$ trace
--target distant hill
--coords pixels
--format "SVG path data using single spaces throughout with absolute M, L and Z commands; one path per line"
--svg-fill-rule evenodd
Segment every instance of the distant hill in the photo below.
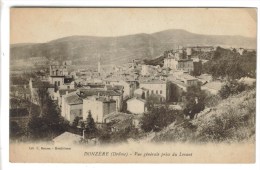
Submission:
M 169 50 L 178 47 L 178 45 L 184 46 L 203 45 L 214 45 L 238 47 L 252 48 L 256 48 L 256 39 L 239 36 L 228 36 L 206 35 L 195 34 L 182 30 L 171 29 L 169 30 L 158 32 L 151 34 L 139 34 L 115 37 L 105 37 L 83 36 L 74 36 L 66 37 L 44 43 L 35 43 L 13 44 L 11 45 L 10 54 L 11 61 L 18 59 L 27 59 L 31 57 L 37 57 L 44 56 L 49 59 L 60 60 L 66 60 L 64 59 L 72 60 L 76 64 L 88 64 L 90 65 L 97 62 L 99 54 L 100 55 L 102 64 L 120 64 L 128 62 L 134 59 L 152 59 L 161 55 L 165 50 Z

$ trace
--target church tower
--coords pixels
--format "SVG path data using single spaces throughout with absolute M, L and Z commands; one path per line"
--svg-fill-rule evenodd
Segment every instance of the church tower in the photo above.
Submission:
M 100 56 L 99 54 L 98 57 L 99 58 L 98 61 L 98 72 L 100 75 L 101 71 L 101 66 L 100 59 L 101 61 Z

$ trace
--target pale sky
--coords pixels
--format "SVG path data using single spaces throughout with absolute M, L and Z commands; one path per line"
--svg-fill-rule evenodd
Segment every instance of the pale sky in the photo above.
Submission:
M 59 38 L 75 35 L 106 36 L 117 36 L 141 33 L 152 33 L 169 29 L 183 29 L 193 33 L 215 35 L 239 35 L 249 37 L 256 37 L 256 21 L 257 13 L 255 8 L 171 8 L 12 8 L 10 16 L 11 18 L 11 44 L 18 43 L 38 43 L 50 41 Z

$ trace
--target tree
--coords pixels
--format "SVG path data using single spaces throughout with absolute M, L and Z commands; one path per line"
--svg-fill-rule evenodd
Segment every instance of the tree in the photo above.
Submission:
M 183 114 L 190 117 L 190 119 L 193 119 L 200 111 L 204 110 L 205 106 L 205 102 L 206 94 L 204 91 L 202 91 L 200 86 L 189 86 L 185 95 L 185 106 L 183 112 Z
M 219 96 L 220 95 L 222 99 L 226 99 L 227 98 L 231 95 L 238 94 L 250 88 L 249 86 L 243 83 L 241 83 L 235 80 L 230 80 L 232 81 L 228 81 L 225 85 L 224 84 L 221 88 L 219 92 Z
M 166 107 L 162 106 L 163 107 L 156 107 L 151 109 L 148 113 L 144 114 L 144 115 L 141 120 L 141 127 L 145 132 L 154 131 L 159 131 L 163 128 L 175 121 L 178 113 L 179 112 L 170 110 Z
M 44 104 L 49 96 L 48 95 L 48 87 L 43 87 L 45 86 L 37 88 L 36 93 L 36 97 L 35 95 L 36 100 L 40 107 L 40 116 L 42 116 L 43 112 L 43 110 Z
M 147 99 L 147 104 L 146 104 L 148 111 L 153 109 L 155 105 L 156 104 L 160 103 L 160 101 L 158 97 L 159 96 L 157 96 L 153 94 L 152 94 L 148 96 Z
M 78 116 L 76 116 L 72 124 L 73 127 L 77 127 L 79 123 L 79 120 L 82 119 Z
M 86 120 L 85 129 L 85 134 L 86 134 L 88 138 L 92 138 L 96 136 L 97 129 L 96 128 L 94 120 L 92 116 L 91 111 L 89 111 L 88 114 L 88 116 Z
M 14 121 L 10 121 L 10 137 L 16 138 L 17 136 L 18 138 L 21 133 L 21 128 L 18 124 L 18 123 Z
M 170 101 L 174 102 L 178 102 L 181 101 L 181 97 L 182 97 L 183 90 L 180 88 L 175 84 L 171 83 L 170 86 L 170 91 L 171 89 L 170 96 Z
M 45 88 L 40 88 L 36 91 L 39 95 L 39 102 L 40 100 L 39 106 L 35 105 L 32 104 L 30 111 L 30 116 L 28 124 L 28 130 L 29 138 L 33 139 L 34 140 L 51 140 L 53 137 L 58 135 L 62 133 L 66 130 L 67 126 L 66 122 L 62 119 L 58 111 L 56 106 L 53 102 L 48 95 L 47 89 Z
M 228 98 L 231 93 L 231 91 L 228 85 L 223 85 L 219 91 L 219 94 L 222 99 L 224 99 Z
M 50 130 L 50 135 L 53 135 L 58 134 L 64 132 L 65 129 L 64 128 L 62 119 L 58 111 L 56 106 L 50 98 L 48 98 L 45 103 L 44 107 L 44 111 L 43 116 L 42 116 L 46 125 L 48 125 L 48 126 Z
M 217 48 L 217 49 L 214 53 L 211 60 L 210 60 L 204 64 L 203 65 L 203 71 L 212 75 L 215 79 L 220 77 L 222 78 L 235 79 L 239 79 L 246 76 L 255 78 L 256 74 L 256 53 L 254 52 L 249 52 L 251 53 L 245 52 L 241 57 L 240 54 L 227 49 L 219 48 Z
M 141 96 L 142 99 L 145 99 L 145 93 L 143 92 Z

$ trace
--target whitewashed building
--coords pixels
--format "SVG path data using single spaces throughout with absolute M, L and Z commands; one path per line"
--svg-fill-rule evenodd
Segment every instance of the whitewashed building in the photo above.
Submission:
M 147 92 L 147 96 L 153 95 L 153 94 L 160 97 L 159 100 L 159 101 L 164 102 L 164 101 L 168 101 L 170 96 L 170 92 L 169 83 L 167 81 L 159 80 L 149 80 L 141 82 L 140 83 L 139 87 L 142 88 L 149 90 Z
M 81 98 L 77 93 L 77 91 L 62 96 L 62 101 L 61 116 L 65 118 L 65 119 L 71 123 L 73 123 L 74 119 L 77 117 L 82 117 L 83 103 L 82 99 Z
M 142 99 L 138 98 L 134 97 L 136 98 L 129 99 L 127 102 L 127 110 L 132 113 L 137 114 L 141 114 L 147 111 L 146 105 L 146 101 Z
M 109 114 L 115 112 L 117 107 L 116 106 L 116 101 L 112 99 L 107 97 L 92 96 L 84 99 L 83 100 L 83 120 L 86 120 L 89 113 L 90 112 L 92 116 L 92 117 L 96 123 L 103 123 L 105 122 L 104 117 Z

